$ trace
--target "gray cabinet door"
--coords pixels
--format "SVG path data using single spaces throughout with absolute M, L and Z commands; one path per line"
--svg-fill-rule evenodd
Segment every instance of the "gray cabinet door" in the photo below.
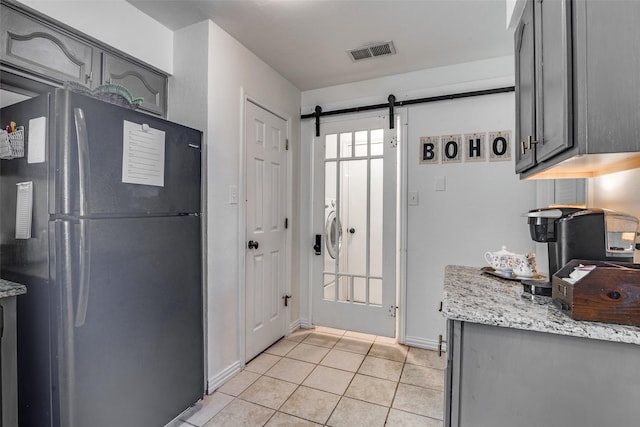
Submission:
M 559 1 L 534 1 L 536 84 L 536 127 L 537 131 L 536 162 L 544 161 L 565 150 L 573 145 L 572 128 L 572 94 L 571 85 L 572 81 L 571 36 L 571 2 L 567 0 Z
M 535 78 L 534 49 L 535 45 L 534 36 L 534 19 L 533 2 L 529 1 L 525 7 L 522 18 L 515 32 L 515 75 L 516 97 L 516 174 L 535 166 L 535 148 L 529 145 L 531 141 L 535 139 L 535 116 L 536 112 L 535 103 Z
M 576 34 L 576 75 L 580 84 L 576 85 L 580 111 L 578 118 L 578 130 L 583 153 L 634 152 L 640 151 L 640 56 L 637 51 L 640 44 L 640 1 L 610 2 L 588 1 L 589 2 L 574 2 Z
M 61 31 L 57 31 L 36 19 L 21 13 L 3 4 L 1 8 L 1 22 L 0 43 L 1 47 L 0 60 L 4 66 L 14 67 L 20 70 L 26 70 L 41 77 L 60 83 L 67 81 L 72 81 L 87 85 L 91 84 L 92 64 L 94 53 L 94 48 Z
M 131 92 L 134 97 L 143 97 L 144 101 L 140 108 L 144 110 L 161 116 L 165 116 L 166 109 L 165 105 L 166 95 L 167 80 L 165 76 L 150 69 L 139 66 L 131 62 L 103 52 L 102 57 L 102 77 L 103 83 L 119 84 L 125 87 Z
M 16 312 L 16 296 L 0 298 L 0 410 L 0 425 L 9 427 L 18 425 L 17 377 L 17 340 L 16 329 L 17 325 Z
M 451 389 L 445 390 L 445 395 L 452 397 L 450 422 L 445 422 L 445 427 L 531 427 L 552 426 L 556 427 L 629 426 L 637 425 L 637 403 L 640 398 L 640 374 L 636 368 L 640 350 L 639 345 L 583 338 L 449 320 L 448 326 L 453 332 L 452 360 Z

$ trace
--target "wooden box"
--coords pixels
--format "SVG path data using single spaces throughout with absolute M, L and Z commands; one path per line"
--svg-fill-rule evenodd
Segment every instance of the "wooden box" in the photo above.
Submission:
M 640 325 L 640 264 L 584 260 L 572 260 L 552 276 L 552 296 L 554 304 L 573 319 L 603 322 L 627 325 Z M 573 284 L 563 280 L 580 264 L 597 266 L 590 273 Z

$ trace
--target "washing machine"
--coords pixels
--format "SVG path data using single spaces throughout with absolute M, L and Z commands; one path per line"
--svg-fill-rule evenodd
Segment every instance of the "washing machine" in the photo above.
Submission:
M 333 259 L 339 254 L 342 242 L 342 227 L 339 219 L 336 214 L 336 203 L 335 199 L 327 199 L 325 202 L 325 228 L 324 237 L 327 254 Z

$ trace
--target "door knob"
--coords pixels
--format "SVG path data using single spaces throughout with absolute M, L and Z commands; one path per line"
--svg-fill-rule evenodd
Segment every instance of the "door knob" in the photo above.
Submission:
M 248 243 L 248 248 L 251 249 L 257 249 L 259 247 L 259 243 L 256 241 L 250 240 Z
M 348 230 L 350 234 L 354 234 L 355 232 L 355 228 L 349 228 L 349 230 Z

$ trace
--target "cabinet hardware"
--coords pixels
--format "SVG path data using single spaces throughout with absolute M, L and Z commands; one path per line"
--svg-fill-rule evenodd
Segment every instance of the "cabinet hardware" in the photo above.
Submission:
M 292 298 L 292 296 L 290 295 L 285 295 L 281 298 L 284 299 L 284 306 L 287 307 L 288 305 L 288 299 Z
M 531 150 L 533 145 L 538 144 L 538 141 L 533 141 L 532 136 L 528 136 L 527 140 L 526 141 L 522 141 L 520 142 L 521 146 L 521 155 L 524 155 L 526 152 L 526 150 Z
M 441 335 L 439 335 L 438 342 L 438 356 L 441 357 L 442 355 L 442 344 L 448 342 L 445 340 L 443 340 L 443 336 Z

